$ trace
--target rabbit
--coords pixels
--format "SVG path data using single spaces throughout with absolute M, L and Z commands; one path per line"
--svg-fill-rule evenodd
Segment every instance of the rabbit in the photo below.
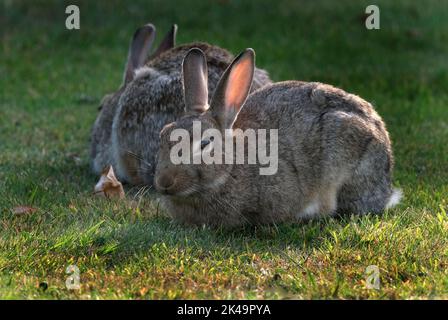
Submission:
M 112 124 L 117 108 L 119 99 L 125 88 L 133 79 L 135 75 L 135 71 L 145 65 L 147 58 L 155 37 L 155 27 L 149 23 L 135 30 L 130 46 L 122 83 L 119 89 L 113 93 L 105 95 L 100 103 L 99 112 L 92 129 L 90 143 L 91 166 L 95 174 L 100 175 L 104 168 L 109 165 L 116 166 L 116 162 L 112 156 L 111 141 Z M 165 51 L 174 47 L 177 29 L 177 25 L 173 25 L 171 29 L 164 38 L 159 46 L 150 58 L 155 58 Z
M 91 154 L 93 161 L 93 171 L 98 174 L 108 165 L 112 165 L 116 170 L 117 175 L 120 180 L 135 185 L 152 185 L 155 165 L 155 156 L 158 150 L 159 142 L 159 132 L 165 124 L 174 121 L 182 114 L 184 106 L 182 97 L 181 68 L 183 59 L 188 50 L 194 47 L 199 47 L 205 52 L 209 66 L 209 81 L 210 91 L 213 91 L 221 75 L 233 59 L 233 55 L 225 49 L 205 43 L 198 42 L 176 46 L 174 45 L 178 26 L 174 25 L 157 50 L 147 58 L 149 52 L 155 36 L 155 27 L 151 24 L 147 24 L 136 31 L 132 39 L 122 85 L 116 93 L 107 96 L 103 99 L 101 111 L 95 123 L 92 135 Z M 267 72 L 261 69 L 255 69 L 254 90 L 272 82 Z
M 342 213 L 366 214 L 380 212 L 398 203 L 402 193 L 391 186 L 393 159 L 390 139 L 384 123 L 371 104 L 357 96 L 329 85 L 316 82 L 285 81 L 271 84 L 250 93 L 255 65 L 255 51 L 247 49 L 234 59 L 222 76 L 208 105 L 207 67 L 205 55 L 199 48 L 189 50 L 183 62 L 183 75 L 185 108 L 184 115 L 175 122 L 166 125 L 162 130 L 154 183 L 162 204 L 173 219 L 187 225 L 207 225 L 213 227 L 238 227 L 246 225 L 269 224 L 287 221 L 300 221 Z M 203 135 L 207 129 L 215 129 L 224 136 L 230 137 L 232 145 L 245 129 L 278 129 L 278 167 L 275 174 L 260 175 L 261 164 L 234 164 L 206 164 L 202 161 L 198 164 L 172 163 L 171 152 L 178 142 L 171 140 L 171 135 L 185 129 L 191 136 L 195 124 L 200 123 Z M 192 139 L 190 158 L 206 150 L 214 150 L 225 143 L 216 143 L 216 139 L 202 137 L 200 143 Z M 248 150 L 248 143 L 246 139 L 244 151 Z

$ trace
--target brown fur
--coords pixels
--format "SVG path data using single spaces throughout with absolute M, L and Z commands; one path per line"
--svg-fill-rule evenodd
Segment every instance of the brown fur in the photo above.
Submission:
M 173 165 L 170 160 L 170 150 L 174 142 L 169 141 L 170 133 L 175 129 L 182 128 L 192 132 L 192 121 L 201 121 L 203 130 L 211 128 L 222 130 L 226 122 L 216 115 L 235 117 L 225 108 L 225 91 L 230 84 L 219 86 L 213 98 L 210 109 L 188 114 L 163 129 L 156 173 L 156 187 L 162 194 L 162 200 L 169 213 L 178 221 L 189 224 L 219 226 L 237 226 L 247 224 L 261 224 L 305 219 L 342 212 L 362 213 L 383 211 L 393 194 L 391 183 L 393 159 L 389 137 L 382 119 L 370 104 L 359 97 L 325 84 L 288 81 L 269 85 L 250 94 L 234 120 L 233 129 L 278 129 L 279 143 L 278 151 L 279 159 L 277 174 L 264 176 L 259 174 L 259 165 L 237 164 L 194 165 L 190 164 Z M 250 50 L 235 59 L 233 66 L 241 60 L 250 58 Z M 232 70 L 231 66 L 223 77 Z M 254 72 L 248 68 L 247 72 Z M 199 79 L 197 85 L 201 86 Z

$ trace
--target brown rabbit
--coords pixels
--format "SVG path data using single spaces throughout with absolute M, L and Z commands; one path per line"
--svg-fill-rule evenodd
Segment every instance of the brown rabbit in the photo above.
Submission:
M 185 55 L 191 47 L 199 47 L 205 52 L 209 66 L 209 90 L 213 91 L 221 75 L 232 60 L 233 56 L 227 50 L 205 43 L 197 43 L 187 44 L 175 47 L 175 40 L 177 29 L 175 24 L 162 41 L 158 49 L 148 57 L 155 35 L 155 27 L 151 24 L 147 24 L 136 31 L 132 39 L 122 85 L 116 93 L 106 96 L 103 100 L 102 107 L 92 130 L 91 148 L 92 166 L 95 173 L 100 174 L 104 167 L 111 165 L 116 169 L 117 175 L 120 179 L 134 184 L 152 184 L 155 164 L 155 156 L 158 150 L 159 142 L 159 133 L 164 125 L 177 119 L 182 113 L 184 108 L 182 92 L 181 75 L 182 62 Z M 255 73 L 254 89 L 262 86 L 271 82 L 266 71 L 257 69 Z
M 186 114 L 177 121 L 165 126 L 161 133 L 161 143 L 155 177 L 155 186 L 162 195 L 162 200 L 168 211 L 176 220 L 189 224 L 219 226 L 237 226 L 247 224 L 261 224 L 304 219 L 344 212 L 363 214 L 370 212 L 379 212 L 397 203 L 400 197 L 400 192 L 391 188 L 393 158 L 389 137 L 382 120 L 369 103 L 356 96 L 325 84 L 290 81 L 269 85 L 249 95 L 254 71 L 254 50 L 248 49 L 240 54 L 227 69 L 221 78 L 208 109 L 207 76 L 207 66 L 204 54 L 200 49 L 191 49 L 185 59 L 183 65 L 184 90 Z M 236 152 L 232 164 L 173 164 L 172 153 L 177 143 L 170 140 L 172 134 L 186 131 L 190 136 L 199 122 L 203 134 L 206 130 L 215 129 L 224 136 L 230 134 L 233 147 L 244 129 L 278 129 L 278 168 L 276 173 L 271 175 L 260 175 L 261 164 L 235 164 Z M 199 141 L 192 140 L 190 157 L 212 150 L 217 153 L 224 144 L 209 136 Z M 250 150 L 247 138 L 244 144 L 245 158 Z

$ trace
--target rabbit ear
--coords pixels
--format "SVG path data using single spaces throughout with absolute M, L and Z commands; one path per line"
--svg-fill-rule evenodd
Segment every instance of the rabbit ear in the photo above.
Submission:
M 152 59 L 156 57 L 162 53 L 174 47 L 176 42 L 176 38 L 178 26 L 174 23 L 170 31 L 166 34 L 164 38 L 161 42 L 159 46 L 156 51 L 152 54 L 150 59 Z
M 182 70 L 183 68 L 183 86 L 186 111 L 192 111 L 198 113 L 205 112 L 208 108 L 207 67 L 206 58 L 202 50 L 195 48 L 191 48 L 183 60 Z
M 244 51 L 237 56 L 223 74 L 218 84 L 211 103 L 211 111 L 214 117 L 216 118 L 222 129 L 226 129 L 231 128 L 235 120 L 240 109 L 243 105 L 250 91 L 255 67 L 255 54 L 254 50 L 249 48 Z
M 133 36 L 129 50 L 127 63 L 125 72 L 124 77 L 124 83 L 130 82 L 134 77 L 134 71 L 139 68 L 143 66 L 145 63 L 155 37 L 155 28 L 152 24 L 148 24 L 143 26 L 136 30 Z

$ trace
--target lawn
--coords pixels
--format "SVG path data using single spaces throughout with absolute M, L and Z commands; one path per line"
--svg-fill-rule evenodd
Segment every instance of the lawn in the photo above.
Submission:
M 284 298 L 405 299 L 448 298 L 448 3 L 444 1 L 375 1 L 381 11 L 381 30 L 368 30 L 364 26 L 364 10 L 371 1 L 193 1 L 74 1 L 1 1 L 2 49 L 0 55 L 0 298 L 63 299 Z M 222 46 L 236 53 L 249 46 L 257 51 L 257 65 L 268 70 L 275 81 L 296 79 L 329 83 L 361 96 L 372 103 L 387 123 L 395 153 L 395 185 L 403 189 L 405 197 L 400 205 L 382 215 L 357 216 L 238 230 L 216 230 L 178 226 L 165 217 L 152 190 L 126 189 L 126 201 L 107 201 L 91 195 L 97 178 L 90 172 L 88 150 L 90 129 L 96 116 L 99 102 L 104 94 L 116 90 L 121 81 L 130 37 L 137 27 L 149 21 L 158 27 L 158 41 L 173 23 L 179 24 L 178 43 L 202 40 Z M 81 11 L 81 30 L 65 29 L 65 5 L 77 3 Z M 80 290 L 66 289 L 66 267 L 76 265 L 80 271 Z M 379 267 L 380 289 L 367 289 L 366 268 L 370 265 Z M 19 205 L 30 206 L 38 210 L 20 215 L 12 210 Z

